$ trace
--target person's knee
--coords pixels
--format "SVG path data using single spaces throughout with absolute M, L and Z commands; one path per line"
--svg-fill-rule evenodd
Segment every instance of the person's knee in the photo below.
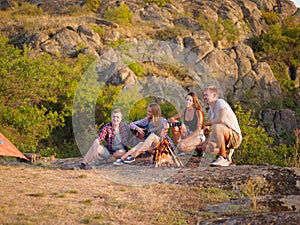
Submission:
M 219 152 L 219 148 L 217 148 L 217 144 L 214 142 L 211 141 L 207 142 L 207 143 L 205 147 L 205 152 L 209 153 L 210 154 L 218 154 Z
M 95 146 L 100 144 L 99 140 L 98 139 L 97 137 L 93 142 L 93 146 L 94 144 Z
M 181 141 L 181 142 L 178 143 L 177 148 L 177 149 L 181 151 L 185 151 L 186 150 L 185 147 L 186 149 L 186 144 L 185 143 Z
M 113 155 L 115 158 L 119 158 L 123 156 L 126 152 L 125 150 L 119 150 Z

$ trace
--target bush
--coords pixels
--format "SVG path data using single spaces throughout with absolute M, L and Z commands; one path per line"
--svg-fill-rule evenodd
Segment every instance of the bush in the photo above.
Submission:
M 222 18 L 218 18 L 217 22 L 207 19 L 203 16 L 199 16 L 197 20 L 202 25 L 202 29 L 208 32 L 209 33 L 211 38 L 214 43 L 217 41 L 224 39 L 228 41 L 229 43 L 234 44 L 235 40 L 239 39 L 238 38 L 238 29 L 237 29 L 232 21 L 228 19 L 223 20 Z
M 236 160 L 236 164 L 258 164 L 271 163 L 269 155 L 274 154 L 269 147 L 273 142 L 273 139 L 267 135 L 265 131 L 262 127 L 258 125 L 258 121 L 252 117 L 252 111 L 250 110 L 246 112 L 243 110 L 240 104 L 236 104 L 234 108 L 239 122 L 243 138 L 242 143 L 238 150 L 235 152 Z
M 248 164 L 257 165 L 268 164 L 280 166 L 299 167 L 299 137 L 300 131 L 298 130 L 295 131 L 295 140 L 293 145 L 287 146 L 286 144 L 274 145 L 274 139 L 268 136 L 266 132 L 262 127 L 258 125 L 258 121 L 252 117 L 253 111 L 249 111 L 245 112 L 242 108 L 240 104 L 235 104 L 235 112 L 237 116 L 240 126 L 243 137 L 242 143 L 238 150 L 234 152 L 236 157 L 235 159 L 237 164 Z
M 97 25 L 91 24 L 88 25 L 93 29 L 93 31 L 99 35 L 101 37 L 103 37 L 105 34 L 105 29 Z
M 266 12 L 268 11 L 261 10 L 262 14 L 263 17 L 268 25 L 272 25 L 276 24 L 280 22 L 279 18 L 276 12 L 274 11 Z
M 52 144 L 58 146 L 66 140 L 72 141 L 72 133 L 68 132 L 61 132 L 66 129 L 65 125 L 72 113 L 72 103 L 77 84 L 83 72 L 94 58 L 80 56 L 76 59 L 53 57 L 46 54 L 39 56 L 32 60 L 28 55 L 29 50 L 24 45 L 24 50 L 22 51 L 9 44 L 7 37 L 0 37 L 0 69 L 1 73 L 0 94 L 0 109 L 1 113 L 0 120 L 0 131 L 6 135 L 21 151 L 28 152 L 38 152 L 41 148 L 48 149 L 53 149 Z
M 130 9 L 125 3 L 121 3 L 120 6 L 117 6 L 113 8 L 109 7 L 108 8 L 104 14 L 104 18 L 110 21 L 115 22 L 122 25 L 127 26 L 131 24 L 132 23 L 133 15 L 133 14 Z
M 165 7 L 167 3 L 171 3 L 174 1 L 172 0 L 144 0 L 146 4 L 147 3 L 153 3 L 160 7 Z
M 13 12 L 13 14 L 20 15 L 37 16 L 39 16 L 43 14 L 43 10 L 35 5 L 29 4 L 31 3 L 24 2 L 20 4 L 15 4 L 15 8 L 16 7 Z
M 85 3 L 85 4 L 88 9 L 89 10 L 93 12 L 96 12 L 97 11 L 99 7 L 101 2 L 103 1 L 101 0 L 86 0 Z

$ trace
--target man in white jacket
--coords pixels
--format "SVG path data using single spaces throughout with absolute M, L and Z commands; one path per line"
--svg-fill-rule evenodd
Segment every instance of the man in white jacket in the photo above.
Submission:
M 237 118 L 235 114 L 227 102 L 223 99 L 219 98 L 219 94 L 218 89 L 214 86 L 209 86 L 203 91 L 204 97 L 204 102 L 209 105 L 209 121 L 205 125 L 205 129 L 210 130 L 210 135 L 206 142 L 203 143 L 202 148 L 205 152 L 213 154 L 219 154 L 218 158 L 211 163 L 211 166 L 228 166 L 231 162 L 231 157 L 235 149 L 239 147 L 241 143 L 242 139 L 241 131 L 239 125 Z

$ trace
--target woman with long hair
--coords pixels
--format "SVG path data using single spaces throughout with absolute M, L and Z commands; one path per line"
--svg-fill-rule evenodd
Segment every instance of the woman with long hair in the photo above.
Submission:
M 185 102 L 185 107 L 182 111 L 168 119 L 168 122 L 172 123 L 177 122 L 180 118 L 183 123 L 181 127 L 172 127 L 172 132 L 174 141 L 177 145 L 178 150 L 182 152 L 189 152 L 195 150 L 197 145 L 198 145 L 206 139 L 203 133 L 204 117 L 204 113 L 198 98 L 194 92 L 191 92 L 186 95 Z
M 121 165 L 125 163 L 129 163 L 134 162 L 136 157 L 142 153 L 150 150 L 158 143 L 159 143 L 162 137 L 166 137 L 173 145 L 171 138 L 167 136 L 168 124 L 167 120 L 161 116 L 161 109 L 158 103 L 152 103 L 148 105 L 147 116 L 140 120 L 130 123 L 129 126 L 132 129 L 136 131 L 141 135 L 145 137 L 144 141 L 140 142 L 129 151 L 125 154 L 119 159 L 114 162 L 115 165 Z

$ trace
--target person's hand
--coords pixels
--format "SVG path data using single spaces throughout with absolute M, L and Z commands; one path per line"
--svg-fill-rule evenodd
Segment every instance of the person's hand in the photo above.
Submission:
M 175 121 L 176 120 L 172 117 L 168 119 L 168 123 L 174 123 Z
M 136 129 L 135 129 L 139 134 L 144 136 L 145 134 L 145 130 L 147 129 L 144 128 L 136 127 Z
M 205 126 L 203 129 L 203 132 L 206 137 L 209 135 L 210 131 L 210 127 L 209 126 Z
M 167 127 L 169 126 L 166 126 L 165 125 L 165 129 L 162 129 L 160 133 L 160 137 L 163 138 L 165 138 L 167 133 L 168 128 L 166 130 L 166 127 Z

